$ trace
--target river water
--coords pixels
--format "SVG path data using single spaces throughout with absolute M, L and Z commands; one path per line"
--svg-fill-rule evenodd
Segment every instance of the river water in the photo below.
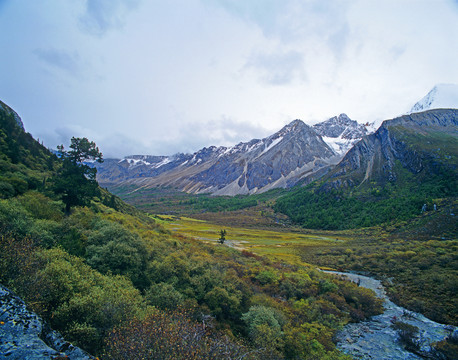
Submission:
M 429 351 L 432 343 L 442 340 L 453 331 L 457 331 L 456 327 L 440 324 L 430 320 L 421 314 L 410 311 L 393 303 L 387 296 L 384 288 L 380 281 L 372 278 L 355 274 L 326 271 L 324 272 L 343 276 L 349 280 L 360 283 L 360 286 L 371 289 L 375 292 L 378 297 L 384 300 L 384 313 L 373 317 L 370 320 L 358 323 L 351 323 L 345 326 L 337 335 L 337 348 L 343 352 L 349 354 L 355 359 L 390 359 L 399 360 L 422 359 L 423 358 L 405 350 L 399 342 L 397 332 L 391 328 L 392 320 L 395 319 L 415 326 L 419 328 L 419 338 L 422 344 L 421 351 Z

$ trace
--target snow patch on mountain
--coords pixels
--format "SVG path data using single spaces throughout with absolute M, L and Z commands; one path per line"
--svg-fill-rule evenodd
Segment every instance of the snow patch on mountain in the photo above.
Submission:
M 373 124 L 365 123 L 367 124 L 360 124 L 356 121 L 351 119 L 345 114 L 341 114 L 325 121 L 314 125 L 313 128 L 322 138 L 325 143 L 333 150 L 336 155 L 344 156 L 350 148 L 364 136 L 374 132 Z
M 141 159 L 138 159 L 126 158 L 124 159 L 123 159 L 119 162 L 126 161 L 130 166 L 145 165 L 150 165 L 152 164 L 148 162 Z
M 335 137 L 337 138 L 332 137 L 322 136 L 323 141 L 330 146 L 333 151 L 338 154 L 342 153 L 348 146 L 350 142 L 347 140 L 340 137 Z
M 265 144 L 265 147 L 261 154 L 261 155 L 267 152 L 283 140 L 283 136 L 280 136 L 272 141 L 269 145 Z
M 166 158 L 162 161 L 154 166 L 154 168 L 158 168 L 171 162 L 172 161 L 171 159 L 167 157 L 168 158 Z
M 407 114 L 415 113 L 432 109 L 450 108 L 454 109 L 458 108 L 458 84 L 439 84 L 434 87 L 428 94 L 415 104 Z

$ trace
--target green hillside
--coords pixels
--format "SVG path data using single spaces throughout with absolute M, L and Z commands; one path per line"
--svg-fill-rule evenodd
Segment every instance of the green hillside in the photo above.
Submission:
M 8 113 L 0 111 L 2 198 L 0 204 L 0 282 L 14 291 L 69 341 L 105 359 L 146 358 L 177 359 L 230 359 L 240 357 L 247 359 L 345 359 L 349 358 L 336 350 L 333 338 L 335 332 L 348 322 L 362 320 L 381 311 L 381 305 L 372 292 L 322 273 L 302 263 L 275 262 L 249 252 L 243 252 L 218 244 L 205 244 L 182 235 L 174 235 L 160 226 L 150 217 L 123 203 L 120 199 L 100 188 L 95 192 L 85 191 L 91 176 L 79 176 L 88 170 L 77 160 L 77 154 L 62 150 L 60 159 L 50 153 L 21 128 Z M 65 176 L 78 183 L 76 196 L 84 196 L 84 203 L 67 205 L 61 179 Z M 71 144 L 86 143 L 85 139 L 74 139 Z
M 56 166 L 57 157 L 53 156 L 47 149 L 36 141 L 17 124 L 13 114 L 1 109 L 0 107 L 0 198 L 7 198 L 22 194 L 29 190 L 39 189 L 43 190 L 46 179 L 50 177 Z

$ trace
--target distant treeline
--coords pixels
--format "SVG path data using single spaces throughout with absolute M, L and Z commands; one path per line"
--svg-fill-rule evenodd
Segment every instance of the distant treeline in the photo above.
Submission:
M 195 210 L 203 210 L 211 212 L 228 211 L 233 211 L 251 207 L 259 205 L 257 199 L 247 196 L 224 197 L 214 196 L 199 196 L 185 201 L 181 204 L 191 206 Z

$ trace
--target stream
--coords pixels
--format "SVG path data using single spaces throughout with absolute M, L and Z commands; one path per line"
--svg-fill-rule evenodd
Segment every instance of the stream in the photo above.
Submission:
M 395 319 L 415 326 L 419 328 L 419 338 L 421 342 L 421 351 L 429 351 L 432 343 L 442 340 L 452 332 L 456 332 L 457 328 L 453 326 L 440 324 L 433 321 L 418 313 L 412 312 L 393 303 L 387 296 L 384 288 L 380 281 L 369 277 L 356 274 L 330 271 L 324 271 L 327 273 L 339 275 L 343 276 L 349 280 L 355 282 L 359 282 L 359 286 L 371 289 L 375 292 L 378 297 L 384 300 L 384 313 L 373 317 L 368 320 L 363 322 L 347 324 L 337 335 L 337 348 L 343 352 L 350 355 L 356 359 L 391 359 L 398 360 L 423 359 L 423 358 L 404 349 L 398 341 L 397 331 L 391 328 L 392 320 Z

